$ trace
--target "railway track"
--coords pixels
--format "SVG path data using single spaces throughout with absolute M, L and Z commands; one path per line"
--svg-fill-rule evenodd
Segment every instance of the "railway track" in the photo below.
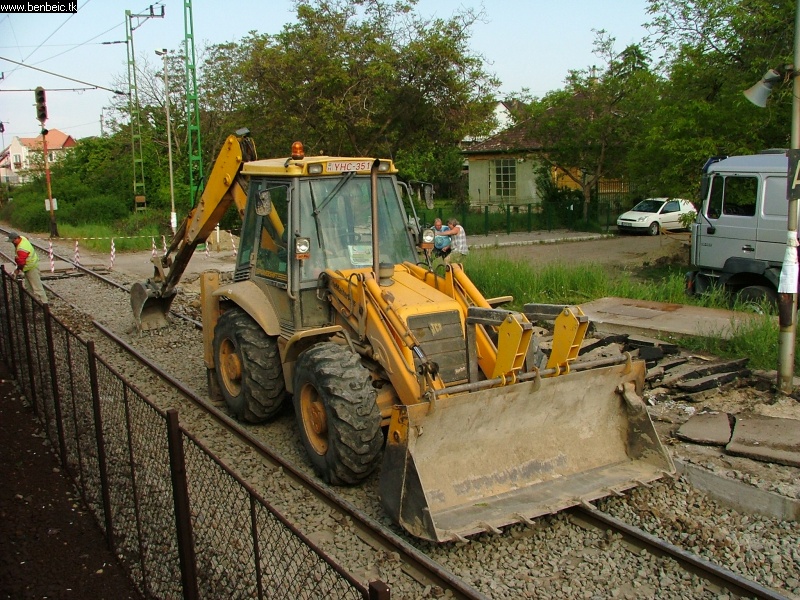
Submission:
M 234 469 L 257 488 L 266 473 L 280 472 L 317 507 L 299 514 L 287 505 L 288 517 L 339 558 L 341 547 L 364 547 L 346 558 L 353 572 L 377 572 L 393 588 L 393 597 L 424 598 L 446 593 L 456 598 L 605 597 L 614 589 L 637 598 L 654 590 L 659 598 L 713 598 L 726 591 L 736 597 L 763 598 L 792 598 L 771 587 L 622 521 L 590 505 L 506 529 L 501 535 L 483 534 L 467 544 L 434 545 L 410 538 L 386 520 L 377 501 L 377 477 L 358 488 L 330 488 L 319 483 L 307 467 L 294 431 L 293 417 L 286 413 L 267 426 L 245 426 L 228 417 L 224 408 L 209 401 L 194 390 L 205 390 L 202 360 L 187 361 L 164 355 L 163 348 L 190 345 L 188 355 L 202 356 L 197 321 L 186 316 L 179 296 L 173 316 L 175 324 L 170 333 L 139 335 L 133 330 L 127 297 L 130 282 L 122 275 L 106 276 L 76 265 L 77 277 L 46 281 L 47 290 L 84 315 L 93 330 L 102 334 L 103 343 L 125 366 L 125 372 L 143 377 L 141 368 L 131 366 L 134 360 L 172 392 L 158 394 L 169 406 L 178 405 L 187 430 L 196 425 L 202 438 L 216 440 L 211 447 Z M 101 288 L 113 289 L 109 302 L 117 304 L 116 310 L 98 311 L 100 292 L 86 292 Z M 604 570 L 591 567 L 594 560 L 621 564 L 619 573 L 597 577 Z M 657 497 L 671 492 L 672 481 L 635 493 Z M 527 572 L 517 581 L 509 582 L 511 570 Z M 603 502 L 611 506 L 627 499 L 621 498 Z M 58 255 L 58 259 L 72 264 L 70 259 Z M 181 376 L 174 376 L 179 363 Z M 210 433 L 213 420 L 215 433 Z

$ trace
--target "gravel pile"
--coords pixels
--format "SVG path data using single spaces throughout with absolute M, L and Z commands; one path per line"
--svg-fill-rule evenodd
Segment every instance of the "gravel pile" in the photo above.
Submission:
M 623 542 L 617 535 L 583 526 L 563 513 L 537 520 L 533 526 L 518 525 L 507 528 L 502 535 L 479 535 L 466 544 L 430 544 L 411 538 L 392 525 L 394 531 L 490 598 L 728 598 L 717 589 L 686 572 L 671 560 L 654 557 Z M 739 514 L 720 506 L 679 479 L 635 490 L 626 497 L 603 500 L 598 507 L 623 520 L 793 598 L 800 598 L 800 524 Z M 102 336 L 84 324 L 84 335 L 97 340 L 98 352 L 149 396 L 165 406 L 179 406 L 182 423 L 305 532 L 364 581 L 379 578 L 391 585 L 393 598 L 441 598 L 441 590 L 421 588 L 406 575 L 398 557 L 375 552 L 357 538 L 350 523 L 315 505 L 282 475 L 267 469 L 256 455 L 232 441 L 229 435 L 198 413 L 194 413 L 135 362 L 115 351 L 112 344 L 102 342 Z M 127 293 L 85 277 L 48 282 L 54 291 L 67 301 L 106 326 L 200 395 L 206 396 L 206 371 L 202 360 L 202 335 L 194 326 L 178 321 L 169 329 L 140 335 L 136 332 Z M 251 429 L 287 460 L 310 472 L 296 429 L 290 406 L 274 422 Z M 336 491 L 366 513 L 391 527 L 378 502 L 377 474 L 361 486 Z M 193 295 L 181 293 L 173 307 L 192 313 Z M 72 309 L 54 299 L 52 306 L 59 318 Z

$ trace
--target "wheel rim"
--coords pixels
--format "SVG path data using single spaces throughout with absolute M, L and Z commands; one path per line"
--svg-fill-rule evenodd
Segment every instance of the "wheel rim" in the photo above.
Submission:
M 321 456 L 325 455 L 328 449 L 328 445 L 327 434 L 328 430 L 327 423 L 327 417 L 324 405 L 316 389 L 311 384 L 305 384 L 300 391 L 300 405 L 301 409 L 302 425 L 310 444 L 314 451 Z
M 220 363 L 218 367 L 223 382 L 230 395 L 234 397 L 238 396 L 241 392 L 242 384 L 242 364 L 235 345 L 230 339 L 225 339 L 220 346 L 219 355 Z

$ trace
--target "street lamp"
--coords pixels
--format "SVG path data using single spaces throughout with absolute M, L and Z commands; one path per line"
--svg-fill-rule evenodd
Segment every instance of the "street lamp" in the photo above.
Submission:
M 800 182 L 795 174 L 800 163 L 800 76 L 800 72 L 795 71 L 795 67 L 800 65 L 800 0 L 796 3 L 794 45 L 794 65 L 786 65 L 767 71 L 760 81 L 743 93 L 755 105 L 765 108 L 767 99 L 774 85 L 786 77 L 793 80 L 791 137 L 787 175 L 789 184 L 787 188 L 788 215 L 787 232 L 787 246 L 782 266 L 779 287 L 779 350 L 778 387 L 782 392 L 790 393 L 793 388 L 796 330 L 796 321 L 799 266 L 798 261 L 798 206 L 800 202 Z
M 177 220 L 175 209 L 174 192 L 174 182 L 173 167 L 171 147 L 171 124 L 169 106 L 169 95 L 167 63 L 168 53 L 166 48 L 161 50 L 155 50 L 156 55 L 163 57 L 163 72 L 165 96 L 165 105 L 167 128 L 168 156 L 170 183 L 171 207 L 170 224 L 173 234 L 176 232 Z

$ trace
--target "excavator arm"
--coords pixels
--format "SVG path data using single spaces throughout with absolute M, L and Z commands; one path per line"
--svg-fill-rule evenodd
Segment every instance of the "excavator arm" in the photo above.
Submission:
M 199 202 L 179 226 L 165 254 L 153 257 L 154 275 L 143 283 L 138 282 L 133 285 L 131 291 L 131 305 L 139 331 L 160 328 L 168 325 L 166 317 L 176 293 L 176 288 L 197 246 L 206 241 L 233 202 L 242 216 L 247 197 L 247 183 L 241 173 L 242 164 L 256 159 L 255 146 L 246 129 L 242 129 L 227 138 L 217 157 Z

